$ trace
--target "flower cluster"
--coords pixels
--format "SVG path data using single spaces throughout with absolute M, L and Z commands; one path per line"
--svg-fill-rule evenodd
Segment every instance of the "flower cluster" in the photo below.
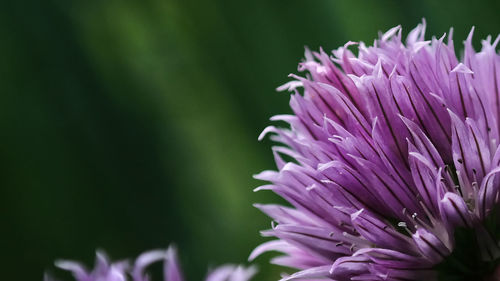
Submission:
M 415 280 L 500 280 L 500 56 L 496 50 L 500 37 L 492 42 L 490 37 L 483 41 L 481 51 L 476 52 L 472 45 L 472 30 L 465 43 L 465 49 L 461 60 L 457 59 L 451 34 L 425 41 L 425 22 L 411 31 L 403 43 L 401 27 L 396 27 L 383 34 L 370 46 L 360 43 L 349 42 L 331 53 L 307 51 L 298 71 L 307 73 L 303 77 L 291 74 L 294 80 L 277 89 L 292 91 L 290 105 L 294 114 L 273 116 L 272 120 L 286 122 L 290 128 L 267 127 L 261 135 L 260 139 L 271 133 L 272 140 L 280 144 L 272 148 L 278 171 L 264 171 L 255 177 L 269 183 L 255 190 L 271 190 L 289 202 L 290 206 L 268 204 L 256 206 L 273 219 L 273 227 L 261 234 L 277 238 L 258 246 L 250 256 L 250 261 L 266 251 L 278 251 L 284 254 L 273 259 L 273 263 L 297 269 L 295 273 L 284 276 L 282 280 Z M 184 281 L 178 264 L 175 249 L 171 247 L 167 250 L 150 251 L 139 256 L 133 265 L 126 262 L 110 263 L 103 253 L 98 253 L 95 268 L 89 272 L 79 263 L 67 261 L 56 262 L 58 267 L 71 271 L 77 281 L 149 281 L 146 269 L 153 262 L 164 261 L 164 281 Z M 207 281 L 247 281 L 255 274 L 255 269 L 226 265 L 208 274 Z M 357 55 L 350 49 L 357 45 Z
M 500 251 L 499 213 L 500 173 L 500 55 L 495 51 L 500 36 L 492 44 L 490 36 L 483 42 L 481 52 L 476 52 L 472 45 L 472 30 L 465 43 L 463 59 L 459 60 L 455 54 L 451 31 L 447 37 L 424 39 L 425 22 L 411 31 L 403 43 L 401 28 L 396 27 L 383 34 L 370 46 L 360 43 L 349 42 L 329 55 L 322 50 L 315 52 L 306 50 L 305 61 L 299 64 L 298 71 L 308 73 L 303 77 L 290 75 L 294 80 L 277 89 L 292 91 L 290 105 L 294 114 L 274 116 L 271 120 L 289 123 L 289 129 L 272 126 L 265 129 L 260 138 L 271 132 L 272 140 L 283 145 L 272 147 L 278 171 L 264 171 L 255 177 L 271 183 L 256 190 L 271 190 L 288 201 L 292 206 L 256 205 L 278 224 L 261 234 L 280 238 L 260 245 L 251 255 L 250 260 L 267 251 L 280 251 L 286 255 L 274 258 L 273 263 L 300 269 L 283 280 L 324 278 L 336 280 L 438 280 L 480 280 L 498 270 Z M 357 46 L 358 54 L 351 52 L 351 46 Z
M 163 281 L 183 281 L 184 279 L 178 261 L 176 247 L 170 246 L 167 251 L 163 250 L 155 250 L 146 252 L 139 256 L 133 265 L 130 265 L 128 261 L 123 261 L 111 263 L 104 253 L 98 252 L 95 266 L 92 271 L 87 271 L 83 265 L 77 262 L 71 261 L 57 261 L 56 266 L 60 268 L 71 272 L 77 281 L 125 281 L 129 280 L 136 281 L 149 281 L 150 277 L 146 272 L 147 267 L 151 264 L 156 262 L 163 261 L 164 275 Z M 245 268 L 241 266 L 229 265 L 223 265 L 210 272 L 205 279 L 207 281 L 247 281 L 254 275 L 256 271 L 254 267 Z M 51 277 L 46 275 L 45 281 L 56 281 Z

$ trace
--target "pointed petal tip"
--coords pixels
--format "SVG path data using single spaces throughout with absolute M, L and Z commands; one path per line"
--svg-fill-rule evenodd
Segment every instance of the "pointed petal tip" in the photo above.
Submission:
M 351 214 L 351 219 L 352 221 L 356 220 L 356 218 L 364 212 L 364 208 L 361 209 Z
M 451 73 L 457 73 L 470 74 L 474 74 L 474 72 L 464 64 L 463 63 L 459 63 L 452 71 L 451 69 Z

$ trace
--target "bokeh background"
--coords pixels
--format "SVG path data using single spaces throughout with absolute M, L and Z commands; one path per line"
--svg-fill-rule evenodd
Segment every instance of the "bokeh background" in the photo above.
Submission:
M 173 241 L 180 247 L 181 260 L 188 280 L 201 280 L 209 267 L 228 262 L 245 263 L 251 250 L 264 240 L 257 231 L 270 227 L 270 220 L 250 205 L 255 202 L 281 202 L 270 192 L 251 192 L 259 184 L 251 175 L 265 169 L 274 168 L 269 141 L 258 142 L 257 137 L 273 114 L 290 113 L 287 93 L 276 93 L 274 89 L 288 80 L 287 73 L 295 72 L 305 46 L 330 50 L 349 40 L 371 42 L 378 32 L 402 23 L 406 32 L 426 17 L 429 34 L 441 35 L 454 25 L 457 47 L 464 40 L 471 26 L 476 25 L 476 46 L 480 46 L 479 38 L 500 33 L 499 1 L 322 1 L 147 0 L 137 1 L 117 0 L 95 1 L 41 0 L 0 2 L 0 280 L 41 280 L 45 271 L 67 278 L 52 266 L 56 258 L 79 259 L 90 265 L 94 261 L 94 249 L 103 248 L 115 259 L 133 257 L 147 249 L 167 247 Z M 273 254 L 266 254 L 254 262 L 261 268 L 257 280 L 277 280 L 282 269 L 266 264 Z

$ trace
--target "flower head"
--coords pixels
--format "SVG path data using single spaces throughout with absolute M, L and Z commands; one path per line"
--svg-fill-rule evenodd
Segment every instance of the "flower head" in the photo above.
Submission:
M 457 59 L 451 35 L 424 40 L 425 22 L 409 33 L 404 44 L 400 27 L 396 27 L 383 34 L 370 46 L 360 43 L 349 42 L 329 55 L 322 50 L 315 52 L 306 50 L 305 61 L 299 64 L 298 71 L 307 73 L 304 77 L 290 75 L 294 80 L 277 89 L 292 91 L 290 106 L 295 114 L 274 116 L 271 120 L 284 121 L 290 125 L 289 130 L 272 126 L 265 129 L 260 138 L 271 132 L 273 140 L 284 145 L 272 147 L 279 171 L 264 171 L 255 177 L 272 183 L 256 189 L 272 190 L 290 203 L 291 207 L 275 205 L 256 205 L 279 224 L 262 235 L 280 238 L 260 245 L 251 255 L 250 260 L 265 251 L 276 250 L 286 255 L 273 259 L 274 263 L 300 269 L 283 280 L 327 278 L 335 280 L 443 280 L 443 276 L 459 278 L 454 280 L 480 280 L 492 274 L 499 263 L 500 253 L 499 211 L 500 171 L 500 55 L 495 51 L 500 36 L 492 43 L 490 37 L 483 41 L 481 52 L 476 52 L 472 46 L 472 31 L 467 39 L 462 60 Z M 357 45 L 357 56 L 349 49 Z
M 136 259 L 135 263 L 131 266 L 128 261 L 122 261 L 110 263 L 109 259 L 103 252 L 97 252 L 97 257 L 94 269 L 91 271 L 86 270 L 85 266 L 77 262 L 64 260 L 56 262 L 56 266 L 60 268 L 71 272 L 77 281 L 149 281 L 150 277 L 146 272 L 147 267 L 153 263 L 163 260 L 164 270 L 164 281 L 183 281 L 184 279 L 178 261 L 176 247 L 170 246 L 167 251 L 163 250 L 154 250 L 146 252 L 141 255 Z M 241 266 L 231 265 L 223 265 L 210 272 L 205 279 L 207 281 L 248 281 L 254 275 L 256 271 L 254 267 L 245 268 Z M 46 276 L 45 281 L 54 281 L 51 277 Z

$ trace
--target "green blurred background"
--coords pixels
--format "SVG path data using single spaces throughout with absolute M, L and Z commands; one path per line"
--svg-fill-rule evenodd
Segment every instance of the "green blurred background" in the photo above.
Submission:
M 172 241 L 180 248 L 181 260 L 188 280 L 201 280 L 209 267 L 228 262 L 245 263 L 250 251 L 264 240 L 257 231 L 270 227 L 270 220 L 250 205 L 255 202 L 279 202 L 279 198 L 268 192 L 253 193 L 252 189 L 260 184 L 250 177 L 261 170 L 274 168 L 269 141 L 258 142 L 257 137 L 273 114 L 288 113 L 288 94 L 275 93 L 274 89 L 288 80 L 287 73 L 295 72 L 305 46 L 330 50 L 349 40 L 371 42 L 378 32 L 402 23 L 406 32 L 426 17 L 429 34 L 441 35 L 454 25 L 457 47 L 474 24 L 477 28 L 475 45 L 488 34 L 498 34 L 500 26 L 498 1 L 472 1 L 458 5 L 456 1 L 284 1 L 184 0 L 100 1 L 35 0 L 31 1 L 3 1 L 0 5 L 0 254 L 0 280 L 41 280 L 45 270 L 65 276 L 53 268 L 53 259 L 74 258 L 91 265 L 96 247 L 104 249 L 114 258 L 134 257 L 143 250 L 168 246 Z M 256 280 L 277 280 L 282 269 L 266 265 L 272 254 L 267 254 L 255 261 L 261 270 Z

